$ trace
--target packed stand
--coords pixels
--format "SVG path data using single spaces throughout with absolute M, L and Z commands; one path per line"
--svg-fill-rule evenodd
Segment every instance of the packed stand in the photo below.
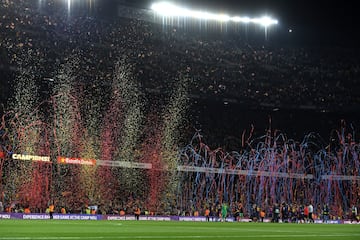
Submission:
M 113 63 L 118 59 L 125 56 L 135 67 L 135 74 L 141 82 L 144 89 L 151 92 L 160 93 L 168 91 L 167 85 L 177 77 L 179 72 L 187 72 L 193 80 L 191 96 L 195 98 L 216 98 L 222 101 L 229 100 L 252 108 L 263 107 L 271 108 L 310 109 L 326 112 L 357 109 L 359 101 L 359 91 L 356 81 L 359 76 L 359 65 L 356 58 L 358 49 L 334 48 L 329 51 L 326 47 L 281 47 L 266 43 L 260 44 L 246 41 L 239 32 L 217 34 L 214 29 L 197 31 L 179 26 L 163 25 L 158 22 L 118 17 L 111 20 L 94 15 L 75 13 L 70 17 L 64 8 L 51 1 L 40 9 L 26 1 L 21 1 L 15 5 L 14 2 L 2 0 L 1 17 L 2 46 L 15 62 L 20 50 L 33 49 L 38 57 L 35 61 L 39 66 L 40 78 L 51 77 L 61 63 L 66 62 L 69 57 L 76 56 L 82 64 L 79 68 L 79 79 L 86 83 L 107 86 L 112 75 Z

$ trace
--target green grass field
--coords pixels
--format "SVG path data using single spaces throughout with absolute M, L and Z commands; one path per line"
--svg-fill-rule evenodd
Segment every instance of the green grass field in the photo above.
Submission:
M 241 239 L 245 240 L 250 239 L 300 239 L 312 240 L 331 239 L 343 239 L 348 240 L 352 239 L 356 240 L 360 239 L 360 224 L 288 224 L 258 223 L 202 222 L 132 221 L 88 221 L 66 220 L 0 220 L 0 240 L 4 240 L 51 239 L 55 240 L 90 239 L 179 239 Z

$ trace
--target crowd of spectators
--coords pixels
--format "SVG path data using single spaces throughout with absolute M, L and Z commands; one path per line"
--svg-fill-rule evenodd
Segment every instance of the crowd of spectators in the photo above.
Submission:
M 60 7 L 56 1 L 50 1 L 40 7 L 30 1 L 21 1 L 15 4 L 13 1 L 1 0 L 1 48 L 6 50 L 11 59 L 0 64 L 9 66 L 24 49 L 34 49 L 38 58 L 34 63 L 39 65 L 39 78 L 51 77 L 61 63 L 66 62 L 69 57 L 76 55 L 80 62 L 79 78 L 87 83 L 108 86 L 112 75 L 113 63 L 119 58 L 124 56 L 135 65 L 134 73 L 141 83 L 144 89 L 157 93 L 168 91 L 168 83 L 178 76 L 178 72 L 187 71 L 193 80 L 190 91 L 192 98 L 216 98 L 222 101 L 243 104 L 250 107 L 306 109 L 325 111 L 353 110 L 359 107 L 359 88 L 356 84 L 360 69 L 357 60 L 358 50 L 354 49 L 319 47 L 281 46 L 269 44 L 264 40 L 261 44 L 245 40 L 240 31 L 218 33 L 217 27 L 201 30 L 196 27 L 187 27 L 182 24 L 166 25 L 150 17 L 146 21 L 146 11 L 123 7 L 119 17 L 113 18 L 104 18 L 94 14 L 86 14 L 79 10 L 69 14 L 64 6 Z

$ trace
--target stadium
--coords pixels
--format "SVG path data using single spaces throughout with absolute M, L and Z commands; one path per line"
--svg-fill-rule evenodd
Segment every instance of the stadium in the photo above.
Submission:
M 236 238 L 240 235 L 250 238 L 288 237 L 326 239 L 333 238 L 358 239 L 360 232 L 358 227 L 340 223 L 355 223 L 359 221 L 354 207 L 360 207 L 359 138 L 360 115 L 359 74 L 359 50 L 354 37 L 348 42 L 338 42 L 340 37 L 324 35 L 315 39 L 299 39 L 307 32 L 288 25 L 275 15 L 233 10 L 226 14 L 219 7 L 171 2 L 70 0 L 1 0 L 0 15 L 0 117 L 0 218 L 5 230 L 0 233 L 0 239 L 55 239 L 103 238 L 114 239 L 137 238 Z M 336 223 L 337 227 L 320 224 L 297 226 L 290 223 L 310 223 Z M 62 224 L 69 220 L 75 230 L 66 230 Z M 270 222 L 289 223 L 284 229 Z M 312 217 L 304 213 L 311 204 Z M 144 228 L 143 235 L 137 233 L 137 228 Z M 119 220 L 115 221 L 85 221 L 81 220 Z M 214 222 L 227 222 L 215 227 Z M 18 225 L 27 226 L 17 232 Z M 130 235 L 121 235 L 122 228 Z M 221 217 L 224 207 L 228 212 Z M 50 230 L 42 235 L 43 228 Z

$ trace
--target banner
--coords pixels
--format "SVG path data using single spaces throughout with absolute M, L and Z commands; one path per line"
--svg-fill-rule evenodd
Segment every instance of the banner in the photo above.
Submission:
M 150 163 L 128 162 L 130 161 L 118 161 L 102 160 L 98 160 L 97 163 L 97 165 L 106 166 L 116 167 L 131 168 L 152 169 L 152 164 Z
M 47 162 L 51 163 L 50 158 L 49 156 L 40 156 L 34 155 L 18 154 L 12 154 L 12 159 L 18 160 L 22 160 L 35 161 Z M 1 155 L 0 157 L 1 159 Z
M 89 159 L 75 158 L 71 158 L 59 156 L 57 159 L 57 162 L 61 164 L 71 164 L 88 165 L 96 165 L 96 160 L 94 159 Z

